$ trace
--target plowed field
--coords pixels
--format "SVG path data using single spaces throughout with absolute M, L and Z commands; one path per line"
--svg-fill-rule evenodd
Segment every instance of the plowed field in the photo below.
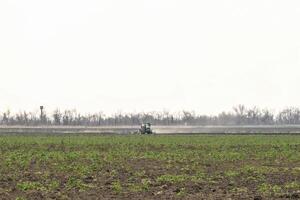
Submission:
M 24 136 L 18 135 L 13 136 L 5 135 L 0 136 L 0 199 L 132 199 L 269 199 L 300 199 L 300 136 L 283 135 L 277 136 L 249 136 L 195 135 L 191 136 L 171 135 L 160 135 L 148 136 L 132 135 L 116 136 L 74 135 L 70 134 L 61 136 L 29 135 Z

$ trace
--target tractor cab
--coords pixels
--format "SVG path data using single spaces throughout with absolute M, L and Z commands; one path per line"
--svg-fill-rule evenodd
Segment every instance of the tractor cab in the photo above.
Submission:
M 143 125 L 142 123 L 140 130 L 138 131 L 142 134 L 152 134 L 153 132 L 151 128 L 151 124 L 149 123 L 144 123 Z

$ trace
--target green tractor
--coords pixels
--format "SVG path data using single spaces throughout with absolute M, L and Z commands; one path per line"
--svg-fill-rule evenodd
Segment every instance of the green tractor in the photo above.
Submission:
M 152 129 L 151 128 L 151 123 L 143 123 L 141 126 L 140 130 L 139 128 L 139 133 L 142 134 L 153 134 L 154 133 Z

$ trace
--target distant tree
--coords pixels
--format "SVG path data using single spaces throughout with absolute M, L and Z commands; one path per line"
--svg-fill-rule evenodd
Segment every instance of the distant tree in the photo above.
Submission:
M 52 117 L 53 115 L 54 124 L 56 125 L 60 125 L 61 123 L 62 118 L 62 114 L 59 109 L 55 109 L 57 110 L 54 110 L 53 114 Z
M 274 114 L 270 111 L 266 109 L 264 109 L 263 111 L 262 109 L 261 117 L 260 119 L 262 124 L 266 125 L 270 125 L 275 123 L 274 118 Z
M 2 119 L 2 123 L 6 125 L 9 125 L 10 119 L 10 114 L 11 114 L 10 110 L 8 110 L 4 112 L 3 115 Z
M 0 114 L 0 124 L 5 125 L 29 125 L 34 126 L 43 124 L 47 125 L 86 126 L 103 126 L 107 125 L 111 126 L 126 125 L 139 125 L 144 122 L 149 122 L 156 125 L 261 125 L 284 124 L 300 124 L 300 108 L 292 107 L 282 110 L 276 115 L 271 111 L 267 109 L 262 110 L 257 107 L 247 108 L 243 105 L 239 105 L 233 108 L 233 112 L 222 112 L 217 115 L 198 115 L 193 111 L 188 111 L 184 110 L 180 112 L 171 112 L 167 110 L 135 113 L 124 113 L 120 112 L 110 115 L 106 115 L 102 112 L 98 112 L 86 114 L 81 114 L 74 109 L 61 111 L 57 108 L 49 117 L 44 109 L 42 113 L 37 111 L 31 112 L 21 111 L 17 113 L 12 113 L 8 110 Z
M 298 108 L 290 107 L 292 108 L 288 108 L 283 110 L 278 114 L 277 121 L 281 124 L 299 124 L 300 122 L 300 110 Z
M 186 111 L 184 110 L 182 111 L 183 115 L 182 119 L 185 125 L 191 125 L 193 121 L 195 116 L 194 116 L 192 112 Z
M 233 107 L 234 113 L 235 111 L 236 120 L 236 124 L 239 125 L 240 125 L 245 123 L 246 115 L 246 108 L 245 106 L 240 104 L 241 105 L 236 106 L 238 107 Z
M 261 112 L 257 107 L 253 107 L 252 109 L 248 109 L 246 110 L 246 114 L 247 124 L 252 125 L 256 125 L 260 124 Z

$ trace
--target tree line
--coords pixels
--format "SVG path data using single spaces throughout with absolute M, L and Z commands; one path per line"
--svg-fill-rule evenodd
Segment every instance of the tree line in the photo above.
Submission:
M 286 108 L 280 111 L 276 114 L 270 110 L 266 109 L 261 109 L 257 107 L 248 108 L 243 105 L 240 105 L 233 107 L 232 111 L 227 112 L 223 112 L 217 115 L 202 115 L 192 111 L 188 111 L 184 110 L 179 112 L 175 112 L 163 111 L 159 112 L 155 111 L 151 112 L 129 113 L 116 113 L 111 115 L 107 115 L 103 112 L 99 112 L 91 114 L 82 114 L 75 110 L 62 110 L 57 109 L 50 113 L 41 110 L 41 112 L 30 112 L 24 111 L 16 113 L 12 113 L 8 110 L 0 113 L 0 125 L 18 125 L 31 126 L 46 125 L 50 126 L 52 125 L 61 126 L 59 125 L 68 126 L 105 126 L 136 125 L 147 122 L 151 123 L 154 125 L 293 125 L 300 124 L 300 109 L 295 107 Z

